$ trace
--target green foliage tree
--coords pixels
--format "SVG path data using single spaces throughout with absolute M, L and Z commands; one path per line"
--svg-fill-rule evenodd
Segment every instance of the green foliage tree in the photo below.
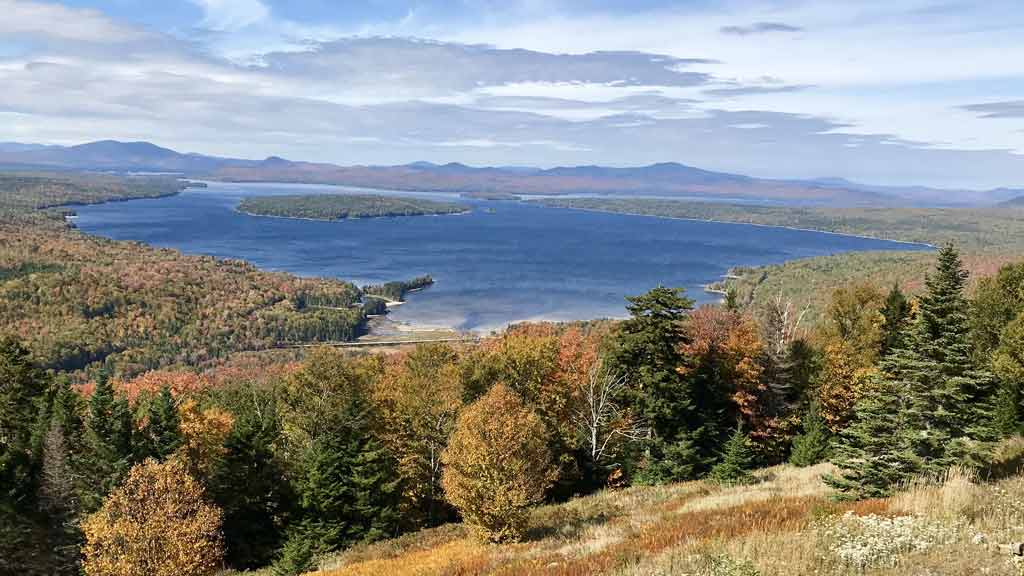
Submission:
M 792 449 L 789 460 L 791 464 L 800 467 L 810 466 L 824 461 L 828 456 L 830 444 L 830 432 L 824 420 L 821 416 L 817 402 L 812 402 L 802 420 L 802 433 L 793 440 Z
M 299 531 L 312 545 L 316 553 L 331 551 L 356 542 L 376 540 L 396 533 L 398 524 L 398 508 L 400 493 L 396 464 L 373 433 L 374 422 L 372 410 L 367 400 L 354 392 L 341 411 L 333 417 L 327 431 L 313 442 L 304 458 L 303 475 L 297 486 L 301 506 Z
M 110 380 L 105 374 L 101 374 L 92 395 L 89 400 L 86 423 L 86 458 L 83 466 L 87 480 L 87 488 L 83 498 L 83 508 L 86 512 L 97 510 L 108 493 L 117 486 L 132 466 L 134 459 L 133 449 L 134 425 L 129 403 L 127 399 L 117 394 Z
M 999 346 L 992 356 L 992 368 L 1000 382 L 996 398 L 995 415 L 996 426 L 1003 435 L 1011 435 L 1019 431 L 1024 410 L 1022 394 L 1022 386 L 1024 386 L 1024 314 L 1021 314 L 1006 326 L 1001 335 Z
M 272 391 L 258 390 L 237 390 L 230 405 L 235 420 L 230 434 L 224 444 L 224 455 L 217 463 L 209 482 L 210 496 L 223 511 L 223 530 L 225 546 L 225 558 L 229 565 L 237 569 L 252 569 L 270 564 L 283 542 L 285 529 L 295 504 L 295 497 L 284 463 L 274 450 L 280 436 L 280 424 Z
M 687 313 L 692 309 L 693 301 L 683 296 L 682 290 L 658 286 L 644 295 L 629 298 L 627 308 L 631 317 L 623 322 L 616 336 L 608 361 L 611 371 L 634 376 L 627 401 L 635 414 L 650 426 L 651 438 L 641 444 L 644 452 L 641 459 L 645 466 L 659 468 L 647 474 L 649 481 L 661 482 L 685 479 L 665 472 L 690 470 L 696 462 L 678 460 L 692 458 L 695 452 L 685 448 L 690 441 L 703 449 L 707 443 L 702 418 L 695 405 L 690 379 L 679 371 L 687 361 L 680 349 L 688 340 L 685 328 Z M 639 475 L 645 476 L 642 467 Z
M 851 424 L 841 431 L 833 445 L 831 458 L 841 471 L 837 474 L 827 475 L 824 479 L 827 484 L 837 490 L 843 499 L 856 499 L 887 496 L 893 487 L 913 477 L 922 470 L 924 462 L 915 452 L 910 405 L 912 401 L 901 382 L 888 378 L 874 378 L 869 389 L 856 404 Z
M 883 319 L 880 355 L 885 356 L 900 346 L 900 338 L 910 317 L 911 306 L 909 301 L 900 289 L 898 284 L 894 284 L 885 299 L 881 312 Z
M 979 281 L 972 301 L 969 321 L 972 341 L 975 354 L 982 362 L 987 360 L 991 353 L 999 347 L 1003 329 L 1024 310 L 1024 263 L 1016 263 L 1003 266 L 995 276 L 983 278 Z
M 739 425 L 724 446 L 721 460 L 712 469 L 709 476 L 713 481 L 727 485 L 736 485 L 750 483 L 753 479 L 750 472 L 754 465 L 754 455 L 750 445 L 750 440 Z
M 48 385 L 48 379 L 32 361 L 28 350 L 12 337 L 0 338 L 0 505 L 15 509 L 31 507 L 34 502 L 38 469 L 38 461 L 33 443 L 33 432 L 36 428 L 40 414 L 41 402 Z
M 180 428 L 180 420 L 175 400 L 169 387 L 164 386 L 156 396 L 151 401 L 147 411 L 145 425 L 141 432 L 140 449 L 144 452 L 143 458 L 154 458 L 161 461 L 173 454 L 182 445 L 182 436 Z

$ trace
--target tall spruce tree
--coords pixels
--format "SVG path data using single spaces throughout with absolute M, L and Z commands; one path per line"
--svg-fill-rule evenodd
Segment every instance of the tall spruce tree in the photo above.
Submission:
M 141 433 L 141 441 L 138 446 L 143 452 L 138 459 L 152 458 L 163 461 L 176 451 L 182 445 L 182 436 L 180 428 L 180 419 L 175 400 L 168 386 L 163 386 L 160 391 L 151 401 L 146 414 L 146 423 Z
M 48 386 L 48 380 L 44 373 L 32 362 L 29 351 L 13 338 L 5 337 L 0 340 L 0 505 L 14 509 L 30 507 L 34 504 L 38 469 L 38 453 L 33 438 L 40 417 L 41 403 Z
M 89 400 L 86 437 L 87 453 L 85 465 L 88 487 L 83 497 L 83 509 L 88 512 L 97 510 L 108 493 L 119 484 L 130 468 L 134 460 L 133 455 L 134 424 L 129 404 L 126 398 L 117 395 L 111 382 L 105 374 L 101 374 L 92 395 Z
M 954 246 L 950 242 L 939 251 L 935 273 L 926 278 L 926 292 L 919 300 L 919 312 L 914 331 L 907 344 L 883 364 L 883 370 L 908 383 L 913 401 L 911 408 L 912 425 L 917 428 L 917 452 L 924 460 L 925 472 L 936 474 L 955 464 L 979 466 L 987 460 L 992 442 L 998 435 L 993 424 L 993 408 L 995 380 L 991 373 L 978 368 L 973 357 L 968 319 L 968 303 L 963 295 L 968 275 Z
M 841 476 L 829 478 L 829 483 L 845 494 L 860 497 L 883 495 L 911 474 L 937 475 L 954 464 L 976 467 L 984 464 L 989 456 L 992 442 L 998 435 L 993 422 L 994 377 L 976 366 L 971 354 L 966 301 L 963 294 L 967 278 L 958 254 L 950 243 L 939 251 L 935 272 L 926 278 L 926 293 L 920 298 L 917 316 L 899 337 L 899 345 L 882 360 L 882 377 L 878 383 L 865 392 L 854 408 L 854 421 L 836 442 L 834 461 L 841 470 Z
M 394 534 L 398 524 L 398 501 L 400 494 L 395 464 L 372 432 L 372 411 L 367 401 L 357 394 L 352 397 L 325 434 L 314 441 L 305 460 L 304 473 L 298 487 L 301 509 L 300 534 L 311 542 L 316 553 L 331 551 L 357 542 L 371 540 Z
M 622 323 L 608 362 L 615 372 L 634 375 L 626 400 L 637 415 L 647 423 L 652 436 L 642 444 L 643 454 L 640 458 L 646 468 L 639 471 L 639 480 L 654 483 L 685 479 L 677 474 L 689 474 L 695 464 L 700 467 L 699 454 L 708 442 L 700 413 L 695 407 L 691 381 L 678 370 L 686 362 L 680 348 L 686 341 L 685 322 L 694 302 L 684 296 L 682 290 L 659 286 L 642 295 L 628 298 L 627 308 L 631 317 Z

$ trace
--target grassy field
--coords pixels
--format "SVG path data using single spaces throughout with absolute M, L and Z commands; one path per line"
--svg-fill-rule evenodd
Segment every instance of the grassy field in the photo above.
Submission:
M 890 499 L 836 503 L 819 479 L 832 469 L 825 464 L 805 469 L 782 466 L 759 471 L 757 484 L 728 488 L 705 481 L 605 492 L 534 510 L 529 540 L 519 544 L 491 545 L 478 543 L 462 525 L 448 525 L 376 544 L 361 546 L 322 560 L 317 576 L 545 575 L 550 576 L 663 576 L 688 574 L 707 576 L 779 576 L 861 574 L 883 576 L 914 574 L 961 576 L 978 574 L 1020 576 L 1021 568 L 1005 545 L 1024 540 L 1024 478 L 1015 475 L 984 483 L 953 471 L 943 483 L 909 486 Z M 1023 440 L 1007 447 L 1004 468 L 1016 468 Z
M 918 208 L 840 208 L 759 206 L 647 199 L 553 199 L 540 201 L 549 206 L 675 218 L 698 219 L 793 227 L 936 245 L 953 241 L 960 249 L 966 266 L 974 279 L 995 273 L 1001 265 L 1018 260 L 1024 255 L 1024 210 L 1013 208 L 960 209 Z M 880 251 L 850 253 L 792 261 L 783 264 L 733 270 L 731 278 L 711 286 L 717 290 L 736 289 L 740 302 L 761 310 L 782 293 L 799 308 L 807 308 L 806 324 L 814 324 L 835 288 L 852 283 L 868 282 L 884 287 L 899 284 L 903 289 L 913 292 L 920 288 L 924 277 L 933 264 L 934 256 L 929 252 Z
M 465 212 L 469 209 L 465 205 L 422 199 L 414 199 L 375 195 L 333 195 L 300 195 L 253 197 L 243 199 L 238 206 L 239 211 L 252 215 L 325 220 L 378 217 L 453 214 Z

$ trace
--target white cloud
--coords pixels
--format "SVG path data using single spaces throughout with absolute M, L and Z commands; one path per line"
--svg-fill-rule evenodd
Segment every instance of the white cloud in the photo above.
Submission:
M 27 35 L 45 37 L 62 40 L 88 42 L 107 44 L 136 40 L 144 37 L 145 33 L 131 27 L 120 25 L 112 21 L 98 11 L 85 9 L 73 9 L 57 4 L 36 2 L 24 0 L 0 0 L 0 38 Z

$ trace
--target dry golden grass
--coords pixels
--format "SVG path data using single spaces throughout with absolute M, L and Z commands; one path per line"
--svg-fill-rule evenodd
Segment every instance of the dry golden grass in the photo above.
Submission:
M 952 470 L 939 482 L 913 482 L 891 498 L 848 503 L 834 501 L 820 479 L 832 467 L 821 465 L 802 469 L 784 466 L 759 471 L 757 484 L 727 487 L 701 482 L 603 492 L 562 504 L 541 507 L 533 511 L 528 540 L 519 544 L 485 545 L 470 539 L 469 532 L 458 526 L 448 526 L 365 547 L 358 547 L 324 562 L 318 576 L 578 576 L 751 576 L 845 575 L 1024 576 L 1001 544 L 1024 541 L 1024 478 L 1017 476 L 986 482 L 962 470 Z M 872 545 L 884 551 L 862 566 L 850 564 L 851 550 L 872 552 Z M 1004 447 L 1003 461 L 1014 461 L 1024 450 L 1024 441 L 1017 440 Z M 884 530 L 907 530 L 886 539 Z M 870 531 L 880 525 L 883 537 Z

